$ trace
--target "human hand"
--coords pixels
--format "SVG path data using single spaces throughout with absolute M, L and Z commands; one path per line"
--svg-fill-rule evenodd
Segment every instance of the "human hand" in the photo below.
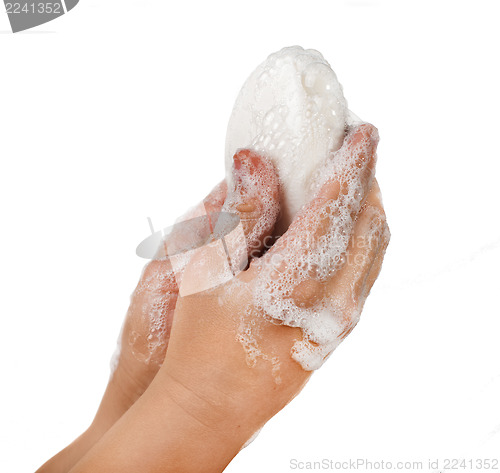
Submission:
M 192 409 L 187 396 L 181 394 L 186 391 L 205 399 L 213 406 L 222 406 L 222 413 L 214 419 L 206 419 L 209 424 L 220 425 L 221 419 L 237 419 L 241 427 L 238 433 L 228 427 L 232 440 L 241 434 L 240 441 L 244 442 L 298 393 L 311 374 L 352 330 L 358 321 L 365 300 L 380 270 L 385 250 L 389 242 L 389 234 L 378 185 L 373 178 L 378 135 L 374 127 L 365 124 L 349 134 L 341 152 L 349 158 L 338 174 L 329 176 L 316 197 L 302 211 L 288 230 L 265 255 L 252 261 L 248 269 L 229 282 L 213 289 L 178 299 L 172 339 L 160 377 L 166 385 L 173 385 L 172 394 L 188 411 Z M 211 262 L 210 253 L 200 253 L 185 269 L 184 278 L 194 281 L 204 275 Z M 354 180 L 359 193 L 358 207 L 349 199 L 347 186 Z M 347 238 L 339 234 L 339 219 L 344 221 Z M 350 226 L 345 213 L 346 205 L 352 221 Z M 335 248 L 345 240 L 348 248 Z
M 177 267 L 175 274 L 169 258 L 158 258 L 146 265 L 132 297 L 119 340 L 118 355 L 108 384 L 96 415 L 90 427 L 73 443 L 42 466 L 37 473 L 67 472 L 143 394 L 155 376 L 163 362 L 169 342 L 171 326 L 179 290 L 178 281 L 184 269 Z M 250 259 L 259 252 L 261 238 L 269 234 L 279 210 L 278 195 L 278 179 L 271 164 L 259 157 L 244 150 L 235 156 L 241 164 L 233 171 L 233 180 L 238 185 L 228 198 L 225 180 L 216 186 L 201 204 L 185 214 L 180 220 L 184 221 L 203 214 L 209 219 L 223 209 L 237 214 L 241 220 L 241 225 L 246 241 L 243 249 Z M 199 239 L 210 236 L 205 220 L 193 219 L 190 228 L 195 231 Z M 181 224 L 166 239 L 173 242 L 184 237 L 176 230 L 183 229 Z M 268 197 L 264 202 L 257 198 L 264 195 Z
M 297 394 L 310 376 L 310 368 L 315 367 L 348 335 L 357 322 L 363 304 L 380 270 L 389 234 L 377 184 L 373 178 L 377 135 L 374 127 L 363 125 L 349 134 L 341 151 L 344 155 L 343 166 L 331 169 L 317 195 L 303 210 L 288 230 L 266 254 L 252 262 L 249 268 L 230 281 L 216 288 L 179 298 L 165 362 L 148 390 L 134 406 L 74 470 L 81 472 L 113 463 L 120 471 L 158 471 L 221 471 L 253 433 Z M 210 265 L 210 255 L 200 252 L 186 267 L 183 278 L 196 282 Z M 123 454 L 131 448 L 142 453 L 134 458 Z M 319 322 L 327 332 L 319 330 L 311 321 Z M 116 458 L 127 458 L 126 462 L 116 463 Z M 351 200 L 353 188 L 358 198 Z M 329 312 L 329 318 L 322 318 L 325 312 Z M 271 226 L 261 236 L 270 233 Z

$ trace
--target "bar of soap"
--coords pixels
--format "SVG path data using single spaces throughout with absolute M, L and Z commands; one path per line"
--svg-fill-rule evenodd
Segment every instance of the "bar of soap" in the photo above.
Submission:
M 319 165 L 342 146 L 349 114 L 341 86 L 332 68 L 319 52 L 311 49 L 306 50 L 298 46 L 292 46 L 270 55 L 248 78 L 237 97 L 227 129 L 225 158 L 227 179 L 231 184 L 233 156 L 238 149 L 249 148 L 272 160 L 279 175 L 281 187 L 281 215 L 276 227 L 278 234 L 285 231 L 297 213 L 313 196 L 313 176 Z

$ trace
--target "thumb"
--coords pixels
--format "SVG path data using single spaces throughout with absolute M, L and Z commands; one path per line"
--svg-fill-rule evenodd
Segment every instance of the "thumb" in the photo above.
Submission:
M 221 211 L 235 214 L 239 217 L 246 240 L 246 252 L 249 260 L 260 256 L 263 250 L 272 246 L 268 242 L 271 238 L 272 232 L 279 213 L 279 179 L 272 163 L 264 157 L 251 150 L 241 149 L 233 156 L 233 180 L 232 188 L 228 189 L 227 197 Z

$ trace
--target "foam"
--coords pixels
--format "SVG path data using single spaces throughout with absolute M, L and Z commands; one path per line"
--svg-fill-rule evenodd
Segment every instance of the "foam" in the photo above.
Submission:
M 278 172 L 281 188 L 281 214 L 277 225 L 279 234 L 284 232 L 295 216 L 309 220 L 313 227 L 321 221 L 328 227 L 322 236 L 306 241 L 302 238 L 289 239 L 285 258 L 280 258 L 282 241 L 278 240 L 275 246 L 279 251 L 271 251 L 264 263 L 257 261 L 260 271 L 253 287 L 253 305 L 271 321 L 302 329 L 303 340 L 295 343 L 291 355 L 306 370 L 317 369 L 357 323 L 364 301 L 363 297 L 354 297 L 351 290 L 321 298 L 305 307 L 298 305 L 293 296 L 296 286 L 311 279 L 323 286 L 345 265 L 347 250 L 357 215 L 360 210 L 367 181 L 372 175 L 365 165 L 353 166 L 352 156 L 369 148 L 371 138 L 368 132 L 354 145 L 341 147 L 349 131 L 361 121 L 349 111 L 340 85 L 334 72 L 319 52 L 295 46 L 274 53 L 253 72 L 245 83 L 236 101 L 228 127 L 226 142 L 226 158 L 227 180 L 231 183 L 232 156 L 240 148 L 249 148 L 270 159 Z M 337 200 L 328 202 L 320 208 L 308 209 L 303 206 L 313 198 L 327 179 L 334 175 L 343 176 L 341 193 Z M 249 366 L 262 355 L 249 321 L 243 321 L 238 337 L 246 350 Z M 384 230 L 383 217 L 377 209 L 367 209 L 369 227 L 364 229 L 369 245 L 379 244 Z
M 318 51 L 293 46 L 272 54 L 252 73 L 243 86 L 235 103 L 227 128 L 225 157 L 228 183 L 232 180 L 232 157 L 239 148 L 250 148 L 271 159 L 278 171 L 281 183 L 281 214 L 278 226 L 281 231 L 285 230 L 301 207 L 312 197 L 311 178 L 320 163 L 324 162 L 328 155 L 341 147 L 349 114 L 341 86 L 329 64 Z
M 271 322 L 302 328 L 303 340 L 295 343 L 291 355 L 306 370 L 317 370 L 358 321 L 364 299 L 346 297 L 341 294 L 324 297 L 305 307 L 297 303 L 293 296 L 297 286 L 312 279 L 323 285 L 343 267 L 356 216 L 361 208 L 366 169 L 352 164 L 352 154 L 369 146 L 370 135 L 366 134 L 354 147 L 343 146 L 358 119 L 350 112 L 335 74 L 319 52 L 295 46 L 273 54 L 252 73 L 239 94 L 229 123 L 226 142 L 226 159 L 228 198 L 222 209 L 229 212 L 249 199 L 267 210 L 247 234 L 247 246 L 235 245 L 236 251 L 259 249 L 258 235 L 267 233 L 275 220 L 278 210 L 271 186 L 263 186 L 273 174 L 268 163 L 250 171 L 244 164 L 246 159 L 251 159 L 251 150 L 270 159 L 279 175 L 281 212 L 277 225 L 279 233 L 284 233 L 294 217 L 309 219 L 311 223 L 326 222 L 328 230 L 319 238 L 289 240 L 285 259 L 280 259 L 280 251 L 275 252 L 270 264 L 261 264 L 260 274 L 251 287 L 253 305 Z M 147 266 L 136 290 L 129 311 L 136 314 L 135 324 L 139 330 L 130 330 L 127 341 L 135 358 L 148 365 L 161 365 L 167 346 L 176 292 L 166 289 L 175 287 L 175 275 L 172 269 L 165 271 L 165 261 L 157 260 Z M 259 325 L 245 313 L 237 336 L 247 352 L 247 362 L 252 367 L 259 358 L 271 363 L 274 380 L 280 382 L 280 359 L 263 352 L 259 346 Z M 343 175 L 342 192 L 336 201 L 327 203 L 320 208 L 310 209 L 302 207 L 313 198 L 331 175 Z M 371 245 L 380 240 L 383 232 L 382 217 L 375 208 L 368 210 L 370 226 L 365 230 Z M 233 170 L 233 157 L 241 156 L 243 166 L 238 170 Z M 236 294 L 241 288 L 236 277 L 228 288 Z M 202 207 L 194 209 L 190 216 L 206 213 L 205 202 Z M 245 187 L 245 201 L 240 201 L 239 184 Z M 224 231 L 217 226 L 210 238 L 215 238 Z M 186 253 L 178 276 L 190 259 Z M 279 239 L 274 248 L 280 249 L 283 242 Z
M 350 267 L 359 267 L 358 271 L 351 275 L 350 287 L 341 287 L 338 293 L 330 293 L 306 307 L 297 305 L 293 296 L 295 288 L 303 282 L 311 280 L 311 274 L 319 284 L 326 284 L 346 263 L 346 253 L 354 223 L 352 213 L 359 211 L 360 202 L 353 198 L 351 194 L 336 205 L 337 215 L 330 218 L 328 231 L 324 236 L 312 243 L 307 243 L 312 249 L 304 253 L 304 242 L 299 241 L 286 256 L 286 265 L 279 256 L 270 264 L 262 264 L 260 274 L 253 289 L 253 305 L 275 323 L 279 321 L 285 325 L 302 328 L 303 340 L 296 342 L 292 349 L 291 356 L 306 370 L 317 370 L 332 352 L 350 332 L 358 322 L 366 295 L 364 277 L 367 261 L 360 261 Z M 363 232 L 368 247 L 378 247 L 387 229 L 384 225 L 381 211 L 370 206 L 365 210 L 368 223 Z M 325 212 L 318 212 L 317 219 L 325 218 Z M 354 212 L 345 210 L 354 207 Z
M 134 357 L 142 363 L 159 367 L 163 362 L 169 338 L 172 319 L 171 313 L 174 309 L 177 296 L 176 290 L 175 275 L 167 260 L 154 260 L 144 268 L 143 273 L 131 299 L 131 303 L 124 323 L 128 326 L 126 342 L 129 346 Z

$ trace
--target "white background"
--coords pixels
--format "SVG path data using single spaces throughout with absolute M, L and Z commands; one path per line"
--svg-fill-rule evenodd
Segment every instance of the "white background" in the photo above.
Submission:
M 499 149 L 500 76 L 498 58 L 500 8 L 497 1 L 402 1 L 368 0 L 336 1 L 168 2 L 157 0 L 83 0 L 66 16 L 25 33 L 12 35 L 5 14 L 0 15 L 0 85 L 1 313 L 0 468 L 2 472 L 33 471 L 85 429 L 91 420 L 108 379 L 108 363 L 132 292 L 144 262 L 135 255 L 135 247 L 149 232 L 146 217 L 151 216 L 157 228 L 167 225 L 222 178 L 225 130 L 234 99 L 247 75 L 271 52 L 294 43 L 321 51 L 337 73 L 352 111 L 380 128 L 378 175 L 393 236 L 382 273 L 367 303 L 360 324 L 294 402 L 269 423 L 255 442 L 241 453 L 226 470 L 231 473 L 290 472 L 290 460 L 403 459 L 500 457 L 500 312 L 497 301 L 500 278 Z

